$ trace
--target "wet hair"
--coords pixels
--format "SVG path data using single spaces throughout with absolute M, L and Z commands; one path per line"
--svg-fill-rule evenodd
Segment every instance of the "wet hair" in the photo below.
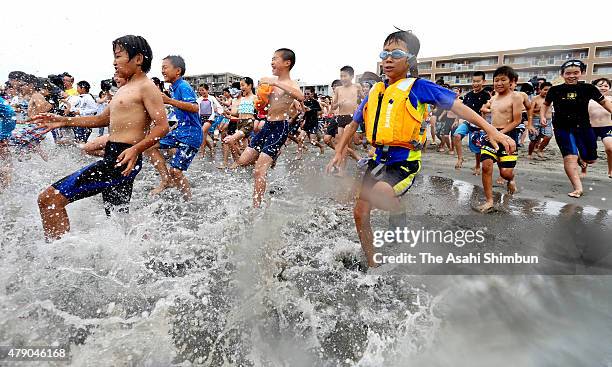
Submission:
M 140 54 L 143 56 L 143 61 L 141 67 L 142 71 L 146 73 L 150 71 L 153 56 L 151 48 L 148 43 L 143 37 L 139 36 L 130 35 L 126 35 L 116 39 L 112 43 L 113 47 L 113 51 L 118 47 L 126 51 L 130 60 L 137 55 Z
M 525 93 L 528 95 L 532 95 L 534 91 L 534 90 L 533 86 L 529 83 L 522 83 L 520 87 L 520 91 Z
M 167 60 L 176 68 L 180 68 L 181 70 L 180 76 L 181 75 L 182 77 L 185 73 L 186 68 L 184 59 L 179 55 L 168 55 L 162 60 Z
M 382 81 L 382 78 L 376 74 L 372 72 L 366 71 L 361 75 L 360 79 L 360 83 L 365 83 L 363 82 L 374 84 L 378 82 Z
M 594 85 L 596 85 L 603 81 L 604 82 L 608 85 L 608 87 L 612 88 L 611 80 L 604 77 L 593 80 L 592 83 Z
M 343 66 L 340 70 L 341 72 L 345 72 L 349 74 L 352 78 L 354 75 L 354 70 L 351 66 L 345 65 L 347 66 Z
M 289 71 L 290 70 L 291 70 L 295 64 L 296 60 L 296 56 L 294 52 L 290 49 L 286 48 L 280 48 L 275 51 L 275 53 L 279 53 L 284 61 L 290 61 Z
M 91 86 L 89 85 L 91 84 L 86 81 L 79 81 L 77 84 L 77 86 L 82 88 L 86 90 L 86 92 L 89 92 Z
M 35 87 L 36 90 L 39 91 L 43 89 L 50 91 L 53 89 L 53 85 L 52 84 L 48 79 L 44 78 L 37 78 L 37 81 Z
M 307 90 L 311 91 L 314 96 L 315 94 L 315 88 L 312 86 L 308 86 L 304 88 L 306 89 L 304 90 Z
M 416 57 L 418 55 L 420 48 L 420 42 L 418 38 L 410 30 L 408 31 L 399 30 L 392 33 L 387 36 L 384 42 L 384 45 L 387 45 L 393 42 L 397 42 L 401 41 L 407 46 L 407 50 Z
M 552 83 L 545 81 L 540 85 L 540 90 L 544 89 L 546 87 L 552 87 Z
M 198 87 L 198 88 L 202 88 L 208 91 L 209 89 L 209 85 L 206 83 L 202 83 L 204 84 L 200 84 Z
M 561 66 L 560 73 L 563 74 L 566 68 L 571 67 L 579 67 L 581 72 L 585 72 L 587 68 L 586 64 L 580 60 L 574 59 L 570 60 L 568 60 L 564 62 Z
M 519 80 L 518 79 L 518 75 L 514 69 L 512 67 L 508 66 L 501 66 L 494 71 L 493 78 L 494 78 L 498 76 L 507 76 L 510 80 L 511 82 Z
M 230 93 L 230 92 L 229 88 L 226 87 L 225 89 L 224 87 L 222 91 L 225 92 Z
M 478 76 L 482 77 L 483 81 L 486 80 L 486 76 L 484 72 L 482 71 L 478 71 L 474 72 L 472 76 L 474 77 L 478 77 Z
M 160 79 L 156 77 L 152 77 L 151 79 L 156 86 L 158 87 L 161 92 L 165 92 L 164 88 L 164 84 Z
M 413 56 L 408 57 L 409 69 L 410 76 L 414 77 L 418 77 L 418 69 L 417 62 L 416 58 L 420 49 L 420 42 L 418 38 L 410 30 L 408 31 L 399 30 L 388 35 L 384 42 L 384 45 L 387 45 L 393 42 L 397 42 L 401 41 L 406 45 L 408 52 Z
M 38 78 L 35 76 L 31 74 L 25 74 L 21 79 L 23 82 L 27 84 L 31 84 L 35 86 L 37 84 Z
M 252 92 L 254 95 L 256 92 L 254 85 L 254 82 L 252 78 L 248 77 L 244 77 L 240 80 L 243 80 L 246 84 L 251 86 Z
M 240 83 L 238 82 L 234 82 L 231 84 L 231 88 L 240 89 Z
M 27 75 L 25 72 L 21 71 L 10 71 L 8 75 L 8 79 L 21 80 L 22 80 L 25 75 Z
M 331 85 L 333 87 L 341 86 L 342 84 L 343 83 L 339 80 L 337 79 L 333 81 Z
M 112 80 L 106 79 L 107 80 L 102 80 L 100 83 L 100 87 L 102 92 L 107 92 L 111 90 L 112 86 Z

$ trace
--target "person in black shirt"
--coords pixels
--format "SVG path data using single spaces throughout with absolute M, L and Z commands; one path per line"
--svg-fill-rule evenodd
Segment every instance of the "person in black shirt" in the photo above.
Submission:
M 612 102 L 606 99 L 594 85 L 578 82 L 579 77 L 586 69 L 586 64 L 579 60 L 568 60 L 561 67 L 561 74 L 566 83 L 551 87 L 540 111 L 540 120 L 544 121 L 551 105 L 554 105 L 555 112 L 552 121 L 555 138 L 563 156 L 565 171 L 574 189 L 568 196 L 578 198 L 583 195 L 583 189 L 578 170 L 579 161 L 585 162 L 582 164 L 593 164 L 597 158 L 597 145 L 596 136 L 590 124 L 588 109 L 589 100 L 593 100 L 597 102 L 610 112 L 612 112 Z
M 482 133 L 480 129 L 474 125 L 464 122 L 455 130 L 453 138 L 457 152 L 458 158 L 462 160 L 461 141 L 464 136 L 468 135 L 468 145 L 471 152 L 475 154 L 475 165 L 472 169 L 474 175 L 480 175 L 480 156 Z M 478 114 L 481 115 L 481 109 L 488 101 L 491 97 L 489 93 L 484 90 L 485 76 L 484 72 L 480 71 L 476 71 L 472 77 L 472 90 L 465 95 L 462 103 L 469 107 Z
M 304 121 L 302 128 L 306 133 L 312 145 L 318 146 L 322 155 L 324 152 L 324 146 L 320 142 L 321 137 L 319 132 L 318 121 L 318 113 L 322 110 L 320 105 L 315 96 L 315 92 L 313 87 L 306 87 L 304 93 L 305 99 L 303 103 L 305 108 Z

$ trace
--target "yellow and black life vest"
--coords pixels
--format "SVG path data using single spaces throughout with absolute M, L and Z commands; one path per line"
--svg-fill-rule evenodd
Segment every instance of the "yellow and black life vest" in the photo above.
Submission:
M 409 95 L 416 78 L 404 78 L 387 87 L 383 82 L 379 82 L 373 86 L 369 93 L 368 101 L 364 107 L 364 118 L 366 129 L 366 135 L 368 142 L 374 146 L 398 146 L 416 150 L 422 149 L 426 136 L 425 128 L 421 125 L 427 115 L 427 105 L 418 101 L 416 109 L 410 101 Z

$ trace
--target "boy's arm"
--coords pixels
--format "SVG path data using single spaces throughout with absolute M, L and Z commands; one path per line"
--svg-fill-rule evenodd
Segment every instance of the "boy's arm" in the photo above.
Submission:
M 504 146 L 505 150 L 511 154 L 511 153 L 515 151 L 516 145 L 513 139 L 508 136 L 503 134 L 500 132 L 470 108 L 465 105 L 459 100 L 455 100 L 452 106 L 451 111 L 462 118 L 484 130 L 495 149 L 498 149 L 498 143 Z M 520 121 L 520 111 L 519 113 L 519 123 Z
M 199 111 L 199 107 L 197 103 L 186 102 L 173 99 L 164 94 L 160 93 L 162 97 L 163 104 L 167 104 L 180 109 L 187 112 L 198 113 Z
M 345 126 L 344 131 L 335 147 L 335 152 L 334 156 L 330 161 L 326 167 L 326 173 L 332 173 L 337 167 L 337 166 L 342 160 L 344 150 L 346 149 L 351 138 L 356 132 L 358 127 L 358 123 L 353 120 L 349 124 Z
M 32 118 L 31 122 L 46 128 L 43 133 L 50 131 L 56 128 L 65 127 L 82 127 L 91 128 L 108 126 L 110 122 L 110 108 L 107 106 L 103 112 L 99 115 L 91 116 L 67 117 L 49 113 L 38 114 Z
M 490 99 L 481 107 L 480 112 L 483 113 L 491 113 L 491 99 Z
M 528 110 L 528 114 L 527 129 L 530 131 L 534 130 L 533 121 L 533 117 L 536 104 L 536 101 L 533 101 L 533 102 Z
M 610 99 L 606 98 L 602 99 L 604 100 L 598 102 L 601 106 L 605 108 L 608 112 L 612 113 L 612 102 Z
M 127 166 L 121 173 L 125 176 L 129 175 L 135 166 L 139 155 L 154 145 L 169 132 L 169 125 L 167 120 L 167 116 L 159 89 L 151 82 L 149 86 L 147 83 L 143 89 L 143 104 L 147 113 L 150 117 L 153 125 L 148 134 L 139 142 L 130 148 L 123 151 L 117 158 L 117 166 Z
M 303 94 L 297 85 L 297 84 L 292 81 L 286 81 L 288 82 L 275 80 L 270 83 L 272 86 L 276 86 L 280 88 L 286 92 L 292 97 L 297 100 L 301 102 L 305 99 L 304 98 Z
M 337 87 L 334 91 L 332 98 L 330 112 L 332 112 L 336 110 L 338 106 L 338 92 Z

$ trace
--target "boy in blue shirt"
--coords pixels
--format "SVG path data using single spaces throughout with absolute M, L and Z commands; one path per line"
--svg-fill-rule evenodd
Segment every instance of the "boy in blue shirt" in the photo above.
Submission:
M 178 121 L 177 126 L 154 147 L 150 149 L 147 153 L 152 163 L 161 176 L 160 185 L 150 193 L 155 195 L 170 187 L 178 187 L 186 201 L 191 199 L 191 192 L 190 185 L 183 172 L 187 170 L 197 153 L 203 141 L 203 134 L 199 114 L 199 108 L 195 91 L 182 77 L 185 73 L 185 60 L 180 56 L 168 56 L 162 60 L 162 71 L 165 81 L 172 84 L 170 88 L 172 98 L 162 93 L 163 102 L 174 107 L 175 115 Z M 166 162 L 159 149 L 172 149 L 176 147 L 176 151 L 170 163 L 170 170 L 166 166 Z
M 354 208 L 354 217 L 359 238 L 369 266 L 373 268 L 382 264 L 374 258 L 373 234 L 370 222 L 370 211 L 376 208 L 398 214 L 404 212 L 399 199 L 410 187 L 421 168 L 421 153 L 419 144 L 415 144 L 413 150 L 402 146 L 378 146 L 374 143 L 376 155 L 368 161 L 358 198 Z M 409 31 L 396 31 L 385 39 L 383 51 L 379 55 L 382 60 L 384 73 L 388 79 L 385 83 L 385 89 L 393 85 L 395 89 L 404 88 L 402 84 L 412 84 L 406 104 L 399 107 L 415 111 L 423 104 L 432 104 L 444 109 L 452 111 L 460 117 L 482 128 L 488 134 L 493 146 L 500 142 L 507 150 L 514 151 L 515 143 L 511 138 L 498 132 L 479 115 L 456 99 L 453 92 L 424 79 L 406 79 L 408 74 L 416 74 L 416 57 L 420 48 L 420 43 L 417 37 Z M 326 167 L 327 172 L 333 172 L 342 161 L 343 153 L 360 123 L 365 122 L 367 139 L 375 136 L 379 118 L 380 104 L 377 113 L 368 109 L 368 117 L 363 116 L 364 107 L 368 105 L 369 98 L 376 98 L 382 102 L 384 94 L 375 95 L 381 86 L 377 83 L 354 113 L 353 121 L 347 126 L 345 132 L 336 147 L 334 156 Z M 389 121 L 389 114 L 386 123 L 400 124 L 404 121 Z M 373 127 L 373 131 L 367 131 Z

